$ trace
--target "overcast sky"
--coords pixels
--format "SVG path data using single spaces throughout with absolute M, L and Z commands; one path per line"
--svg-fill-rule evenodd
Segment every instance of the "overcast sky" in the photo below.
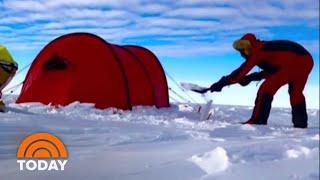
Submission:
M 178 0 L 174 1 L 170 0 L 145 1 L 141 0 L 11 0 L 2 0 L 0 4 L 0 44 L 5 44 L 22 67 L 30 63 L 44 46 L 53 39 L 67 33 L 80 31 L 95 33 L 112 43 L 123 44 L 136 44 L 148 47 L 158 56 L 166 71 L 178 81 L 199 83 L 203 85 L 209 85 L 224 75 L 228 74 L 242 63 L 243 59 L 232 48 L 233 41 L 239 38 L 246 32 L 254 32 L 258 38 L 265 40 L 280 39 L 288 39 L 296 41 L 303 45 L 310 51 L 314 58 L 315 64 L 313 71 L 305 91 L 306 93 L 309 107 L 319 107 L 319 0 Z M 257 88 L 255 83 L 247 87 L 231 86 L 221 93 L 216 93 L 211 96 L 216 104 L 230 104 L 253 105 Z M 277 95 L 274 102 L 275 106 L 289 106 L 286 86 Z M 9 86 L 13 85 L 24 79 L 26 70 L 17 76 Z M 190 93 L 198 101 L 202 100 L 200 96 Z M 170 86 L 176 88 L 170 81 Z

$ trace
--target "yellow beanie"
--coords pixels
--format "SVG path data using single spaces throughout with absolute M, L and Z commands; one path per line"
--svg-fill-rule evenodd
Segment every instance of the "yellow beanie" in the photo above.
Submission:
M 251 43 L 249 42 L 251 41 L 245 40 L 240 39 L 240 40 L 235 41 L 233 44 L 233 46 L 235 49 L 241 51 L 239 50 L 244 50 L 244 51 L 247 55 L 250 51 L 252 47 Z

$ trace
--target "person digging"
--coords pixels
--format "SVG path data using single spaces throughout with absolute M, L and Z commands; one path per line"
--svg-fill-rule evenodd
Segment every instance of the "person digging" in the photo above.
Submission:
M 18 68 L 18 66 L 8 51 L 5 46 L 0 45 L 0 112 L 4 112 L 5 110 L 5 105 L 1 97 L 2 97 L 2 91 L 10 81 L 11 81 L 15 74 Z
M 270 113 L 273 97 L 281 86 L 288 84 L 289 88 L 288 90 L 290 97 L 290 102 L 292 110 L 292 122 L 295 128 L 307 128 L 308 124 L 308 119 L 305 98 L 303 92 L 306 83 L 313 66 L 313 59 L 309 52 L 302 46 L 298 43 L 286 40 L 262 41 L 257 39 L 255 35 L 251 33 L 247 33 L 240 39 L 234 42 L 233 46 L 241 55 L 246 61 L 238 68 L 228 75 L 223 77 L 209 88 L 201 90 L 194 90 L 199 93 L 204 93 L 208 91 L 215 92 L 220 92 L 225 86 L 237 83 L 243 86 L 247 86 L 250 82 L 264 80 L 257 93 L 255 104 L 251 118 L 243 124 L 255 124 L 264 125 L 266 124 Z M 254 66 L 258 66 L 262 71 L 249 74 L 249 72 Z

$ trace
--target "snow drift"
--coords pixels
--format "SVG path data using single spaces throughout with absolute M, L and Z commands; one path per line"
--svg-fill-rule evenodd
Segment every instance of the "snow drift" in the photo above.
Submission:
M 268 126 L 255 126 L 238 124 L 250 117 L 251 107 L 231 106 L 222 106 L 214 105 L 212 109 L 214 114 L 209 121 L 199 121 L 198 105 L 176 104 L 169 108 L 158 109 L 154 107 L 134 107 L 132 111 L 119 110 L 111 108 L 104 110 L 95 109 L 93 104 L 84 104 L 74 103 L 62 108 L 56 108 L 35 103 L 25 104 L 14 104 L 15 97 L 7 96 L 6 100 L 9 105 L 9 113 L 0 114 L 0 178 L 5 179 L 47 179 L 126 179 L 130 180 L 155 179 L 181 179 L 185 180 L 204 179 L 294 179 L 319 179 L 319 110 L 308 110 L 309 116 L 309 129 L 296 129 L 291 126 L 291 109 L 281 108 L 276 108 L 272 110 Z M 64 172 L 19 172 L 15 155 L 19 142 L 27 135 L 38 131 L 53 133 L 63 140 L 69 152 L 69 161 Z

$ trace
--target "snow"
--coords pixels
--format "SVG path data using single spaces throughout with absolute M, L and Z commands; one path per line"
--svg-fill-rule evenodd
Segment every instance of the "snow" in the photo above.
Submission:
M 310 150 L 309 148 L 301 146 L 302 147 L 298 147 L 295 149 L 291 149 L 286 151 L 288 158 L 298 158 L 302 156 L 307 157 L 311 154 L 309 153 L 313 150 Z M 314 148 L 315 152 L 317 149 L 318 148 Z
M 196 155 L 192 156 L 190 160 L 200 167 L 200 168 L 208 174 L 214 174 L 223 171 L 227 169 L 229 165 L 229 159 L 227 155 L 227 152 L 221 147 L 217 147 L 213 150 L 200 155 Z
M 199 121 L 198 105 L 174 104 L 169 108 L 156 109 L 155 107 L 136 107 L 131 111 L 125 111 L 112 108 L 104 110 L 95 109 L 92 104 L 80 104 L 76 102 L 64 107 L 57 108 L 36 103 L 14 104 L 15 96 L 4 96 L 10 111 L 0 115 L 0 179 L 36 179 L 130 179 L 155 179 L 179 179 L 184 180 L 193 179 L 282 179 L 319 179 L 319 109 L 308 109 L 309 119 L 309 129 L 297 129 L 292 127 L 291 120 L 291 110 L 284 108 L 274 108 L 271 113 L 268 126 L 256 126 L 239 124 L 250 117 L 252 107 L 236 106 L 213 105 L 211 119 L 207 121 Z M 69 151 L 68 163 L 63 172 L 36 172 L 20 171 L 16 159 L 15 154 L 20 141 L 25 137 L 33 132 L 47 132 L 55 134 L 63 140 Z

